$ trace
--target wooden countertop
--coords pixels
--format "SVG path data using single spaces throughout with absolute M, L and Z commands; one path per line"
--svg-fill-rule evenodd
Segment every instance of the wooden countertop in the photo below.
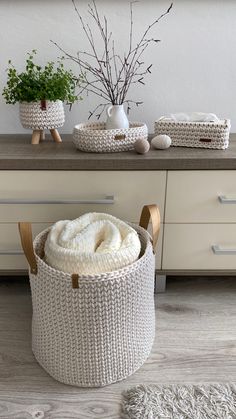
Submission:
M 134 151 L 119 153 L 106 153 L 102 154 L 92 153 L 86 153 L 76 150 L 73 144 L 71 135 L 62 135 L 63 143 L 57 144 L 50 140 L 46 140 L 38 145 L 30 145 L 30 135 L 2 134 L 0 137 L 0 170 L 216 170 L 236 170 L 236 134 L 231 134 L 231 141 L 228 150 L 216 150 L 192 148 L 172 147 L 166 150 L 151 150 L 145 155 L 138 155 Z

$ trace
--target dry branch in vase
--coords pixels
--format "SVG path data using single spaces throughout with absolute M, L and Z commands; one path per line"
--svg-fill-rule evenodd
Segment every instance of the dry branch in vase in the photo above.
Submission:
M 109 30 L 106 16 L 101 17 L 98 11 L 96 3 L 94 0 L 88 6 L 88 12 L 92 19 L 102 41 L 102 49 L 96 45 L 96 41 L 92 29 L 91 25 L 86 23 L 78 9 L 76 0 L 72 0 L 72 2 L 82 28 L 86 36 L 89 46 L 88 51 L 78 51 L 76 56 L 68 53 L 60 46 L 56 42 L 52 41 L 65 55 L 69 59 L 75 62 L 79 65 L 80 70 L 84 75 L 84 83 L 79 93 L 82 94 L 83 92 L 92 93 L 98 96 L 103 101 L 94 110 L 90 112 L 89 118 L 95 115 L 99 119 L 103 112 L 107 104 L 118 105 L 127 104 L 128 113 L 132 104 L 139 106 L 143 102 L 129 99 L 128 94 L 130 87 L 135 84 L 140 85 L 145 85 L 145 78 L 152 72 L 152 64 L 146 64 L 143 60 L 143 54 L 151 44 L 155 44 L 161 41 L 150 35 L 151 30 L 156 26 L 161 19 L 169 13 L 173 5 L 172 2 L 167 10 L 150 24 L 143 33 L 138 42 L 134 42 L 133 32 L 134 26 L 133 8 L 135 1 L 130 1 L 130 25 L 128 45 L 128 50 L 122 54 L 118 53 L 112 31 Z

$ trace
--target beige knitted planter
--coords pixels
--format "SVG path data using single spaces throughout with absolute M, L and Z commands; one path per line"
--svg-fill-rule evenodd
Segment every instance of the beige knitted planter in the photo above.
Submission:
M 19 107 L 20 113 L 20 120 L 24 128 L 31 129 L 33 130 L 32 143 L 34 144 L 38 144 L 40 139 L 40 133 L 47 129 L 50 130 L 54 140 L 58 142 L 62 142 L 56 128 L 63 127 L 65 120 L 65 115 L 64 111 L 63 102 L 59 100 L 53 101 L 41 100 L 43 101 L 31 102 L 22 102 Z
M 32 346 L 35 357 L 43 368 L 52 376 L 63 383 L 85 387 L 95 387 L 104 386 L 125 378 L 132 374 L 145 362 L 151 350 L 155 333 L 154 282 L 155 257 L 153 251 L 157 242 L 160 225 L 160 217 L 158 209 L 154 204 L 143 208 L 139 226 L 133 225 L 139 235 L 142 249 L 139 259 L 132 264 L 116 271 L 102 274 L 77 277 L 76 273 L 72 275 L 53 269 L 44 262 L 43 258 L 45 241 L 49 230 L 44 231 L 36 237 L 32 244 L 31 227 L 29 223 L 19 223 L 22 245 L 30 266 L 30 279 L 33 307 L 32 336 Z M 153 240 L 146 230 L 151 215 L 153 230 Z

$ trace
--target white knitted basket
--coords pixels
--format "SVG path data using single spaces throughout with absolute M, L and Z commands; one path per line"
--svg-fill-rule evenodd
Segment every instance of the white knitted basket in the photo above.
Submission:
M 85 387 L 95 387 L 104 386 L 125 378 L 132 374 L 145 362 L 151 351 L 155 333 L 154 280 L 155 259 L 153 248 L 157 241 L 160 223 L 159 212 L 156 205 L 143 207 L 140 223 L 147 228 L 149 220 L 149 210 L 152 216 L 154 230 L 152 243 L 149 233 L 143 228 L 136 225 L 132 225 L 138 233 L 140 238 L 142 249 L 139 259 L 131 265 L 116 271 L 93 276 L 82 276 L 66 274 L 52 268 L 43 261 L 44 245 L 49 229 L 44 231 L 36 237 L 32 245 L 29 240 L 31 228 L 29 223 L 19 223 L 22 245 L 30 265 L 30 280 L 33 308 L 32 333 L 32 349 L 37 360 L 48 373 L 57 380 L 67 384 Z
M 107 130 L 105 129 L 106 125 L 105 122 L 95 122 L 89 123 L 80 123 L 74 127 L 73 137 L 73 141 L 77 149 L 87 152 L 95 152 L 99 153 L 106 152 L 114 152 L 129 151 L 134 149 L 134 144 L 137 139 L 148 139 L 148 130 L 146 124 L 137 122 L 130 122 L 130 127 L 126 129 L 111 129 Z
M 217 122 L 188 122 L 176 121 L 169 119 L 170 120 L 159 118 L 161 119 L 155 122 L 155 135 L 164 134 L 169 135 L 172 141 L 171 145 L 174 146 L 195 147 L 199 148 L 222 149 L 228 148 L 229 142 L 230 126 L 231 128 L 230 121 L 228 119 Z
M 59 100 L 55 101 L 45 101 L 46 106 L 42 106 L 42 101 L 32 102 L 22 102 L 19 107 L 20 111 L 20 118 L 23 128 L 29 128 L 34 130 L 39 129 L 54 129 L 63 126 L 65 121 L 65 115 L 64 111 L 63 102 Z

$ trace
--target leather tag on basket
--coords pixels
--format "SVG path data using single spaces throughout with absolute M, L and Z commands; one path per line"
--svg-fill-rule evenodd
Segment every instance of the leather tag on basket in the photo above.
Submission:
M 199 142 L 200 141 L 201 142 L 210 143 L 212 140 L 209 138 L 200 138 Z
M 47 108 L 46 104 L 46 100 L 44 99 L 42 99 L 40 103 L 40 106 L 41 110 L 46 110 Z
M 117 140 L 122 140 L 126 138 L 126 135 L 124 134 L 118 134 L 114 136 L 114 139 Z
M 79 287 L 79 275 L 77 274 L 73 274 L 71 275 L 72 281 L 72 288 L 74 289 L 78 289 Z

